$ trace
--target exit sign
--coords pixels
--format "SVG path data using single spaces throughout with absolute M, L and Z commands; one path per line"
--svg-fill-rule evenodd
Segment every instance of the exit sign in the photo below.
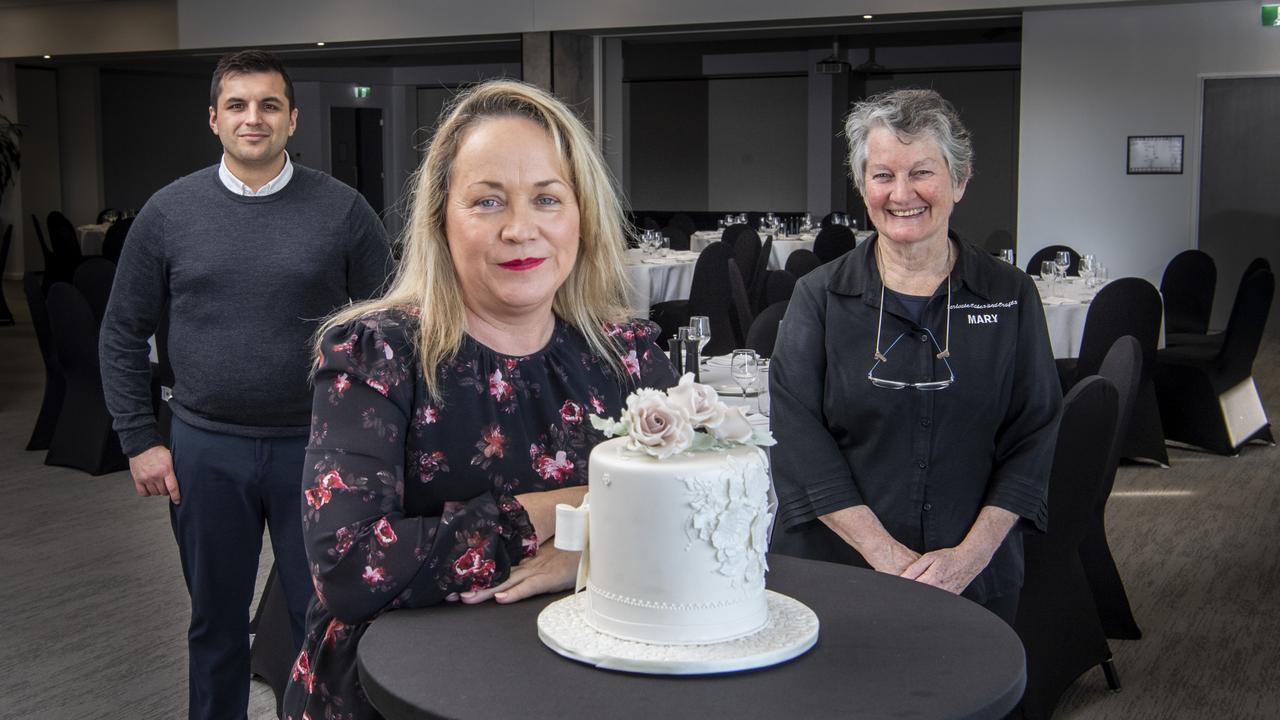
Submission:
M 367 86 L 354 86 L 354 96 L 361 99 L 370 97 L 372 88 Z
M 1276 27 L 1280 27 L 1280 4 L 1263 4 L 1261 7 L 1261 22 L 1263 26 Z

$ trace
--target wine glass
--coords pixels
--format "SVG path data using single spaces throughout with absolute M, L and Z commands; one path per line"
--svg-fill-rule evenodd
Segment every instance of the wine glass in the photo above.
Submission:
M 1040 278 L 1046 285 L 1047 297 L 1052 297 L 1054 289 L 1054 282 L 1057 270 L 1055 261 L 1046 260 L 1041 262 L 1040 271 Z
M 759 371 L 758 366 L 759 358 L 756 352 L 750 349 L 736 349 L 732 352 L 730 365 L 732 377 L 737 385 L 741 388 L 743 401 L 747 396 L 747 391 L 757 383 Z
M 1093 287 L 1093 272 L 1096 259 L 1093 254 L 1085 254 L 1080 258 L 1078 273 L 1080 277 L 1084 280 L 1087 287 Z
M 1067 270 L 1071 261 L 1071 256 L 1069 252 L 1065 251 L 1056 251 L 1054 262 L 1059 278 L 1065 279 Z
M 710 320 L 708 316 L 691 316 L 689 325 L 693 330 L 693 335 L 699 342 L 699 356 L 701 356 L 703 348 L 708 344 L 711 338 L 711 333 Z

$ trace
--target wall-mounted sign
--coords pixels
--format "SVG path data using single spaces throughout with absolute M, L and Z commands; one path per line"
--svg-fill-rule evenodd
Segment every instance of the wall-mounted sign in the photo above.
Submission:
M 354 97 L 361 99 L 368 98 L 371 96 L 372 88 L 368 86 L 354 86 Z
M 1128 136 L 1127 174 L 1181 174 L 1183 170 L 1183 135 L 1175 136 Z
M 1261 25 L 1268 27 L 1280 27 L 1280 4 L 1263 4 L 1261 7 Z

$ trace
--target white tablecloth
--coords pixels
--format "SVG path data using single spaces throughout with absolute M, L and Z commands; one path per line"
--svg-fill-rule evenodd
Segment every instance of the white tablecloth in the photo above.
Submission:
M 739 386 L 733 380 L 730 368 L 730 355 L 711 357 L 701 368 L 701 382 L 716 388 L 721 399 L 730 406 L 741 405 L 749 411 L 749 418 L 763 422 L 763 418 L 753 418 L 754 414 L 762 411 L 767 414 L 769 408 L 768 377 L 768 369 L 761 369 L 754 389 L 760 391 L 759 404 L 756 397 L 741 398 Z
M 638 317 L 647 318 L 651 305 L 670 300 L 685 299 L 689 296 L 697 254 L 692 252 L 672 252 L 666 257 L 649 256 L 637 249 L 631 249 L 626 252 L 626 270 L 630 281 L 629 298 L 632 312 Z
M 1084 281 L 1077 277 L 1069 277 L 1067 282 L 1056 282 L 1052 297 L 1046 297 L 1046 283 L 1035 277 L 1035 285 L 1040 294 L 1046 317 L 1054 358 L 1074 358 L 1079 357 L 1085 324 L 1091 300 L 1098 290 L 1085 287 Z M 1165 346 L 1164 330 L 1162 321 L 1157 344 L 1161 348 Z
M 775 235 L 768 265 L 768 269 L 775 270 L 784 268 L 788 256 L 796 250 L 801 248 L 812 250 L 816 233 L 801 233 L 796 235 Z M 722 231 L 698 231 L 691 238 L 691 250 L 700 252 L 713 242 L 721 240 Z

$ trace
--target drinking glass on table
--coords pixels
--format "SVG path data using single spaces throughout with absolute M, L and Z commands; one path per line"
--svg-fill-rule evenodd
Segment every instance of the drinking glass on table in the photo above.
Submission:
M 1070 264 L 1071 258 L 1070 253 L 1066 251 L 1056 251 L 1054 262 L 1057 272 L 1059 278 L 1065 279 L 1067 270 Z
M 1086 287 L 1093 287 L 1093 275 L 1096 259 L 1093 254 L 1085 254 L 1080 259 L 1078 272 L 1080 277 L 1084 280 Z
M 1040 278 L 1046 285 L 1046 297 L 1053 297 L 1054 289 L 1054 283 L 1057 272 L 1055 261 L 1046 260 L 1041 262 L 1040 271 Z
M 750 349 L 734 349 L 731 355 L 730 367 L 732 376 L 735 382 L 741 389 L 744 403 L 748 392 L 758 381 L 759 370 L 758 366 L 759 358 L 756 352 Z
M 703 348 L 709 343 L 711 336 L 710 320 L 708 316 L 691 316 L 689 324 L 693 332 L 693 337 L 699 341 L 699 356 L 701 356 Z

